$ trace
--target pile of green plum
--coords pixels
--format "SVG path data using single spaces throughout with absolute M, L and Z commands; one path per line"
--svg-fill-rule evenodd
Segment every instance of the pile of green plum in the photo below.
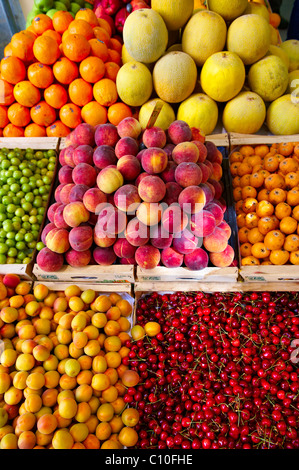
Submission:
M 35 249 L 41 250 L 44 245 L 39 240 L 40 229 L 47 207 L 51 184 L 55 174 L 56 158 L 56 150 L 41 151 L 29 149 L 14 149 L 0 148 L 0 264 L 12 264 L 16 263 L 27 264 L 31 261 Z

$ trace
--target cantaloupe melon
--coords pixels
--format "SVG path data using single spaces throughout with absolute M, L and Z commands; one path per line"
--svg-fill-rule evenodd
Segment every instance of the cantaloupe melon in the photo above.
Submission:
M 212 134 L 217 124 L 218 120 L 218 107 L 216 102 L 211 98 L 207 95 L 203 93 L 195 93 L 181 103 L 178 109 L 177 114 L 177 119 L 187 122 L 190 127 L 195 127 L 199 128 L 204 135 L 208 135 Z
M 238 16 L 242 15 L 248 4 L 248 0 L 208 0 L 208 8 L 213 11 L 219 14 L 223 17 L 225 21 L 231 21 L 238 17 Z
M 274 55 L 280 57 L 284 62 L 288 70 L 289 66 L 289 60 L 288 56 L 284 50 L 281 47 L 270 44 L 269 49 L 266 55 Z
M 259 131 L 265 121 L 266 113 L 266 107 L 264 102 L 260 96 L 257 93 L 244 91 L 228 102 L 227 102 L 223 111 L 222 120 L 224 126 L 227 132 L 232 132 L 248 134 L 254 134 Z
M 151 8 L 159 13 L 162 17 L 165 23 L 168 30 L 171 31 L 178 30 L 184 26 L 192 14 L 193 10 L 194 2 L 193 0 L 162 0 L 151 0 Z
M 279 47 L 280 47 L 285 51 L 288 56 L 289 60 L 289 72 L 299 69 L 299 40 L 287 40 L 281 43 Z
M 143 130 L 146 128 L 150 118 L 158 102 L 162 106 L 157 118 L 154 124 L 154 126 L 167 130 L 170 125 L 175 119 L 175 113 L 171 105 L 162 100 L 158 98 L 153 99 L 148 101 L 141 106 L 139 112 L 138 119 Z
M 150 98 L 153 88 L 152 76 L 147 66 L 137 61 L 131 61 L 123 65 L 119 70 L 116 79 L 116 85 L 119 98 L 125 103 L 130 106 L 140 106 L 146 102 Z
M 288 85 L 288 70 L 282 59 L 274 55 L 269 55 L 259 60 L 250 67 L 248 74 L 248 83 L 251 90 L 259 94 L 264 101 L 271 102 L 278 98 L 283 94 L 284 94 Z
M 270 16 L 269 12 L 267 8 L 264 4 L 255 2 L 248 2 L 247 6 L 243 14 L 256 14 L 260 15 L 265 18 L 269 24 Z
M 272 134 L 277 135 L 291 135 L 299 133 L 299 99 L 289 93 L 280 97 L 276 100 L 271 103 L 267 111 L 267 115 L 266 122 L 269 129 Z

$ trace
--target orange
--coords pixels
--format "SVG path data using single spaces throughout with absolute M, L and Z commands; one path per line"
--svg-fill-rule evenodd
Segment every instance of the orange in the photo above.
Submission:
M 24 131 L 23 127 L 14 126 L 12 123 L 9 123 L 3 130 L 3 137 L 23 137 L 24 135 Z
M 66 104 L 60 108 L 59 115 L 61 122 L 70 128 L 74 128 L 78 126 L 82 121 L 81 116 L 81 111 L 80 107 L 73 103 L 68 103 Z
M 6 45 L 4 49 L 4 53 L 3 56 L 6 57 L 12 56 L 12 52 L 11 43 L 10 43 Z
M 298 251 L 299 249 L 299 235 L 297 234 L 291 234 L 286 236 L 284 244 L 284 249 L 290 252 Z
M 289 259 L 290 255 L 289 252 L 284 249 L 280 249 L 278 250 L 272 250 L 269 258 L 271 263 L 275 265 L 283 265 L 287 263 Z
M 245 220 L 246 226 L 249 229 L 256 227 L 257 227 L 259 218 L 257 214 L 253 212 L 246 214 Z
M 243 186 L 242 189 L 241 193 L 242 195 L 242 199 L 245 199 L 249 197 L 254 198 L 256 198 L 257 194 L 257 192 L 255 188 L 249 185 L 245 185 L 247 186 Z
M 93 97 L 93 88 L 91 84 L 87 82 L 82 78 L 79 78 L 75 80 L 69 85 L 68 91 L 69 95 L 71 101 L 78 106 L 82 107 L 91 101 Z
M 118 125 L 120 121 L 127 117 L 132 117 L 133 114 L 130 107 L 124 103 L 120 102 L 119 102 L 112 104 L 108 109 L 108 121 L 112 124 L 116 126 Z
M 297 160 L 293 158 L 289 157 L 290 158 L 285 158 L 284 160 L 280 162 L 279 168 L 281 172 L 285 175 L 291 172 L 295 172 L 298 171 L 299 167 L 299 164 Z
M 47 137 L 66 137 L 71 131 L 71 129 L 59 120 L 58 120 L 53 123 L 53 124 L 46 128 L 46 131 Z
M 245 226 L 246 224 L 246 218 L 247 214 L 243 213 L 239 213 L 237 216 L 237 224 L 238 228 L 241 228 Z
M 241 243 L 245 243 L 248 242 L 248 237 L 249 229 L 247 227 L 243 227 L 239 230 L 238 234 L 239 240 Z
M 263 185 L 264 179 L 263 175 L 257 171 L 258 172 L 253 172 L 250 176 L 249 182 L 251 183 L 249 184 L 255 188 L 259 188 Z
M 0 105 L 10 106 L 15 100 L 14 95 L 14 86 L 6 81 L 0 78 Z
M 240 182 L 241 178 L 239 176 L 235 176 L 233 179 L 232 184 L 233 188 L 240 187 Z
M 298 187 L 295 187 L 288 191 L 287 196 L 287 203 L 291 206 L 295 206 L 299 205 L 299 189 L 295 189 Z
M 0 128 L 4 128 L 9 122 L 9 120 L 7 114 L 7 107 L 1 105 L 0 108 Z
M 42 126 L 40 126 L 34 123 L 32 123 L 25 127 L 24 132 L 24 136 L 27 137 L 46 137 L 46 129 Z
M 43 88 L 43 89 L 48 87 L 53 83 L 54 77 L 51 67 L 47 65 L 45 65 L 39 62 L 35 62 L 29 66 L 27 72 L 29 81 L 38 88 Z
M 256 257 L 252 256 L 248 256 L 244 258 L 241 261 L 242 266 L 253 266 L 260 265 L 260 262 Z
M 56 84 L 54 84 L 44 90 L 44 98 L 47 104 L 56 109 L 59 109 L 67 103 L 68 99 L 67 91 L 65 89 L 62 85 Z
M 18 103 L 13 103 L 8 109 L 8 118 L 10 122 L 16 126 L 20 127 L 24 127 L 28 125 L 31 121 L 29 108 L 26 107 Z
M 272 215 L 274 212 L 274 207 L 269 201 L 263 200 L 258 203 L 256 207 L 256 213 L 259 217 L 263 217 Z
M 275 216 L 267 216 L 259 219 L 258 224 L 258 229 L 262 235 L 266 235 L 269 232 L 275 229 L 277 225 L 276 221 Z
M 111 37 L 110 40 L 109 45 L 110 43 L 110 49 L 114 49 L 115 50 L 120 54 L 122 53 L 122 43 L 115 37 Z
M 285 179 L 286 189 L 291 189 L 299 185 L 299 172 L 290 172 L 285 175 Z
M 238 168 L 240 167 L 241 163 L 241 161 L 236 161 L 230 164 L 230 171 L 232 176 L 239 176 L 238 173 Z
M 242 188 L 240 187 L 235 187 L 233 191 L 233 193 L 234 201 L 237 202 L 242 200 Z
M 298 265 L 299 265 L 299 251 L 294 251 L 290 253 L 290 257 L 289 259 L 291 264 Z
M 15 85 L 14 90 L 14 96 L 16 101 L 24 106 L 29 108 L 33 106 L 39 102 L 41 98 L 41 94 L 38 88 L 33 85 L 30 81 L 25 80 L 20 82 Z
M 275 213 L 276 217 L 280 220 L 291 215 L 292 211 L 292 210 L 291 206 L 284 202 L 280 202 L 275 208 Z
M 299 220 L 299 206 L 297 206 L 293 208 L 292 211 L 292 217 L 296 219 L 298 222 Z M 290 210 L 291 212 L 291 207 Z M 291 214 L 286 214 L 289 215 Z
M 247 174 L 240 177 L 240 185 L 243 189 L 244 186 L 249 186 L 250 184 L 250 177 L 251 175 L 249 174 Z
M 267 157 L 265 157 L 264 162 L 264 169 L 265 169 L 270 172 L 274 172 L 278 169 L 279 165 L 279 160 L 276 155 L 271 155 Z
M 234 151 L 230 154 L 229 159 L 230 163 L 238 162 L 242 162 L 244 157 L 243 156 L 239 151 Z
M 33 31 L 38 35 L 40 35 L 46 31 L 46 30 L 53 29 L 53 26 L 51 18 L 45 14 L 40 13 L 42 14 L 37 15 L 32 21 L 31 26 Z
M 269 15 L 269 23 L 276 29 L 278 29 L 279 25 L 280 25 L 281 19 L 280 15 L 278 13 L 270 12 Z
M 249 145 L 245 145 L 241 146 L 239 150 L 240 152 L 243 156 L 247 156 L 254 155 L 255 152 L 253 147 Z
M 93 29 L 90 24 L 83 20 L 78 19 L 76 20 L 75 20 L 71 23 L 70 24 L 68 28 L 68 33 L 71 34 L 80 34 L 86 38 L 87 40 L 91 39 L 95 37 Z
M 99 26 L 98 26 L 93 29 L 94 37 L 104 42 L 108 49 L 110 46 L 110 36 L 106 29 L 103 28 Z
M 66 57 L 62 57 L 57 60 L 57 61 L 53 66 L 53 73 L 57 81 L 64 85 L 68 85 L 69 84 L 78 77 L 79 73 L 77 64 Z
M 45 36 L 49 36 L 54 39 L 57 43 L 59 46 L 62 42 L 62 38 L 60 34 L 56 31 L 52 30 L 47 30 L 41 35 Z
M 90 55 L 95 56 L 101 58 L 104 62 L 108 61 L 109 55 L 108 49 L 105 43 L 99 39 L 93 38 L 88 41 L 90 46 Z
M 251 252 L 252 244 L 248 243 L 250 242 L 246 242 L 240 245 L 240 253 L 242 257 L 246 257 L 251 255 Z
M 285 235 L 279 230 L 271 230 L 265 235 L 264 242 L 266 247 L 270 250 L 279 250 L 284 244 L 285 239 Z
M 235 205 L 235 210 L 237 214 L 244 212 L 243 209 L 243 200 L 240 200 L 236 202 Z
M 269 200 L 269 197 L 270 191 L 266 189 L 261 189 L 258 194 L 257 198 L 259 202 L 263 200 Z
M 60 51 L 59 46 L 55 40 L 52 37 L 45 35 L 40 36 L 35 40 L 33 48 L 33 52 L 36 59 L 43 64 L 50 65 L 54 64 L 60 56 Z
M 262 163 L 262 158 L 260 156 L 256 155 L 252 155 L 244 158 L 248 159 L 246 161 L 253 167 L 257 165 L 261 165 Z
M 68 25 L 72 23 L 74 19 L 70 12 L 62 11 L 58 11 L 53 15 L 52 20 L 54 30 L 61 34 L 62 34 L 68 29 Z
M 268 257 L 270 254 L 270 250 L 266 247 L 265 243 L 261 242 L 258 242 L 253 245 L 252 246 L 251 250 L 251 254 L 255 257 L 259 259 L 263 259 Z
M 100 58 L 96 57 L 88 57 L 82 61 L 79 67 L 80 74 L 82 78 L 83 79 L 87 82 L 91 83 L 95 83 L 104 77 L 106 70 L 104 62 Z
M 293 149 L 294 153 L 294 157 L 296 157 L 294 158 L 299 157 L 299 145 L 298 143 L 294 145 L 294 151 Z
M 26 76 L 26 69 L 24 63 L 18 57 L 10 56 L 11 57 L 6 57 L 2 59 L 0 64 L 1 74 L 2 78 L 8 82 L 14 85 L 20 81 L 24 80 Z
M 276 189 L 271 190 L 269 194 L 269 202 L 270 202 L 275 205 L 285 201 L 287 197 L 287 192 L 280 188 L 276 188 Z
M 89 23 L 93 28 L 99 25 L 98 19 L 96 15 L 92 10 L 84 8 L 82 8 L 77 12 L 75 16 L 75 20 L 81 19 Z
M 292 217 L 288 216 L 281 219 L 279 229 L 285 234 L 291 234 L 295 232 L 298 224 L 296 219 L 295 219 Z
M 27 30 L 23 30 L 13 35 L 11 39 L 11 47 L 12 55 L 17 57 L 25 62 L 30 62 L 34 60 L 33 47 L 35 40 L 36 36 Z
M 112 29 L 109 23 L 106 19 L 102 18 L 98 18 L 98 25 L 103 28 L 108 32 L 111 37 L 112 34 Z
M 89 41 L 83 36 L 79 34 L 69 34 L 62 43 L 63 52 L 66 57 L 75 62 L 80 62 L 86 58 L 90 54 L 91 46 Z
M 45 101 L 42 101 L 38 103 L 38 104 L 31 108 L 30 113 L 31 118 L 33 122 L 41 126 L 45 126 L 46 127 L 52 124 L 56 119 L 56 110 Z
M 281 155 L 286 156 L 290 156 L 293 152 L 294 148 L 294 144 L 290 142 L 280 142 L 278 146 L 278 151 Z
M 248 197 L 243 201 L 242 208 L 243 210 L 246 214 L 250 212 L 255 212 L 256 208 L 256 207 L 258 203 L 257 199 L 256 199 L 252 197 Z
M 285 186 L 285 181 L 283 176 L 279 174 L 273 173 L 266 177 L 264 182 L 265 188 L 271 191 L 272 190 L 278 188 L 283 189 Z
M 259 144 L 261 145 L 256 145 L 254 150 L 256 155 L 258 155 L 262 157 L 265 157 L 265 154 L 266 156 L 268 152 L 269 154 L 269 148 L 268 146 L 264 144 Z
M 93 94 L 96 101 L 100 104 L 104 106 L 110 106 L 116 102 L 118 98 L 118 95 L 116 85 L 112 80 L 105 78 L 103 78 L 94 85 L 93 90 Z
M 118 64 L 119 65 L 121 65 L 122 60 L 121 58 L 121 54 L 117 51 L 113 49 L 108 48 L 108 61 L 112 61 Z
M 85 122 L 93 126 L 95 126 L 101 124 L 105 124 L 107 121 L 107 109 L 96 101 L 91 101 L 82 108 L 81 112 L 81 116 L 84 122 Z

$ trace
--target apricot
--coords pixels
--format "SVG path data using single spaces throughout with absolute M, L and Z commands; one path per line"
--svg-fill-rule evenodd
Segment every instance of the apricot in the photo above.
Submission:
M 137 425 L 139 421 L 139 413 L 137 409 L 133 408 L 128 408 L 124 410 L 121 416 L 121 418 L 123 422 L 124 425 L 129 427 L 133 427 Z

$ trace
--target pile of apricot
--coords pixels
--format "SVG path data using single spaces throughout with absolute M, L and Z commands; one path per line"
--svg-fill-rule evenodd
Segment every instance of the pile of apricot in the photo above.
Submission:
M 139 375 L 122 362 L 130 350 L 125 345 L 130 338 L 128 332 L 131 328 L 129 317 L 132 313 L 132 302 L 124 296 L 116 293 L 106 294 L 98 293 L 91 289 L 81 290 L 77 285 L 69 285 L 64 291 L 51 291 L 43 284 L 31 285 L 13 273 L 0 278 L 0 449 L 31 449 L 35 448 L 72 449 L 117 449 L 134 446 L 139 438 L 134 428 L 139 420 L 139 412 L 124 401 L 128 388 L 138 385 Z
M 283 265 L 288 264 L 299 265 L 299 143 L 286 142 L 269 145 L 243 145 L 232 152 L 229 157 L 237 221 L 241 260 L 242 266 L 259 265 Z

